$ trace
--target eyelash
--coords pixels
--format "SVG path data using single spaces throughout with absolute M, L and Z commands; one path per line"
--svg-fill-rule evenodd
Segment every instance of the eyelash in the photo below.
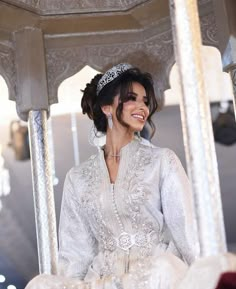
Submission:
M 127 102 L 129 100 L 136 101 L 136 97 L 132 95 L 128 95 L 127 98 Z
M 130 95 L 128 95 L 126 99 L 126 101 L 131 101 L 129 100 L 133 101 L 136 101 L 136 96 Z M 144 102 L 147 107 L 149 104 L 149 102 L 147 98 Z

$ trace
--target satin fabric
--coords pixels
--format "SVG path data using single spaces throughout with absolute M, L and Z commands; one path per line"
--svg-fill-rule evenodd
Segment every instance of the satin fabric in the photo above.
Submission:
M 66 177 L 63 196 L 59 232 L 59 277 L 44 276 L 38 282 L 34 281 L 30 288 L 41 288 L 39 283 L 44 284 L 43 288 L 82 288 L 120 288 L 175 289 L 186 274 L 188 267 L 199 255 L 199 247 L 193 205 L 192 194 L 189 182 L 181 163 L 175 153 L 169 149 L 156 147 L 144 139 L 135 139 L 121 149 L 121 156 L 117 178 L 115 183 L 111 184 L 102 148 L 81 165 L 70 170 Z M 57 277 L 57 286 L 52 285 Z

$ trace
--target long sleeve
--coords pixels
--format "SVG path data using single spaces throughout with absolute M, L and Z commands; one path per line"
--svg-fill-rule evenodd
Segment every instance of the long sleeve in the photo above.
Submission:
M 190 184 L 185 172 L 178 158 L 173 151 L 166 149 L 163 156 L 162 163 L 162 175 L 161 196 L 162 208 L 166 224 L 170 231 L 175 245 L 184 259 L 189 264 L 191 264 L 199 254 L 199 246 L 196 225 L 194 216 L 193 197 Z
M 76 277 L 83 280 L 88 270 L 89 265 L 91 264 L 97 251 L 97 243 L 92 233 L 89 225 L 83 215 L 81 205 L 76 197 L 76 184 L 75 180 L 77 176 L 73 169 L 67 174 L 65 182 L 62 201 L 59 230 L 59 274 L 71 277 Z

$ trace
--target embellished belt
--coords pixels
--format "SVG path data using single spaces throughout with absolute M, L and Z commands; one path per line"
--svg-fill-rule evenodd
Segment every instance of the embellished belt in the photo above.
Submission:
M 140 231 L 135 234 L 131 234 L 124 232 L 120 234 L 117 238 L 113 237 L 108 237 L 110 238 L 106 239 L 105 245 L 105 249 L 113 251 L 114 250 L 118 247 L 119 248 L 126 251 L 133 247 L 133 246 L 144 247 L 151 243 L 152 244 L 156 243 L 160 240 L 159 239 L 157 232 L 153 231 L 149 232 L 148 234 L 142 231 Z

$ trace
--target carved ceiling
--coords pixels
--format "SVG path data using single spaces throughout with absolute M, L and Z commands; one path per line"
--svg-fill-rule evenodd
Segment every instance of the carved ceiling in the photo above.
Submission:
M 114 0 L 85 0 L 81 1 L 77 0 L 65 0 L 61 1 L 55 0 L 8 0 L 4 2 L 11 4 L 13 4 L 24 9 L 34 12 L 41 15 L 63 14 L 72 13 L 90 13 L 105 12 L 126 11 L 151 0 L 118 0 L 120 1 Z
M 158 90 L 162 92 L 168 87 L 168 71 L 174 61 L 172 33 L 167 0 L 149 1 L 132 0 L 114 1 L 89 0 L 85 1 L 66 0 L 62 1 L 50 0 L 9 0 L 0 2 L 0 72 L 7 82 L 10 93 L 10 99 L 15 100 L 17 94 L 13 35 L 15 31 L 27 27 L 36 27 L 42 30 L 44 36 L 49 95 L 49 103 L 57 103 L 57 90 L 60 83 L 66 78 L 74 74 L 87 65 L 101 71 L 113 64 L 122 61 L 128 61 L 152 73 Z M 211 0 L 199 0 L 202 36 L 204 44 L 217 46 L 216 27 Z M 122 9 L 132 7 L 129 11 L 116 13 L 101 13 L 60 15 L 40 16 L 23 9 L 23 4 L 36 8 L 53 9 L 57 7 L 62 12 L 64 8 L 80 6 L 85 9 L 94 9 L 99 7 L 103 9 L 113 9 L 118 6 Z M 10 37 L 6 40 L 1 41 L 1 36 L 6 34 L 8 30 Z M 8 4 L 14 3 L 22 9 Z
M 169 16 L 169 6 L 167 0 L 114 0 L 89 0 L 85 1 L 71 0 L 4 0 L 0 2 L 0 40 L 11 42 L 12 32 L 27 27 L 40 27 L 45 35 L 51 35 L 55 37 L 64 35 L 68 36 L 77 34 L 105 33 L 108 31 L 131 31 L 138 30 L 153 26 L 158 30 L 156 33 L 160 33 L 159 25 L 161 21 Z M 198 0 L 200 12 L 212 10 L 212 0 Z
M 120 1 L 114 0 L 85 0 L 81 1 L 77 0 L 60 0 L 62 1 L 54 0 L 5 0 L 1 1 L 15 6 L 35 13 L 39 15 L 55 15 L 59 14 L 60 15 L 70 14 L 93 13 L 116 12 L 122 12 L 127 11 L 139 6 L 142 6 L 148 2 L 152 2 L 152 0 L 118 0 Z M 212 0 L 198 0 L 199 4 L 204 4 Z M 160 0 L 155 2 L 161 2 Z

